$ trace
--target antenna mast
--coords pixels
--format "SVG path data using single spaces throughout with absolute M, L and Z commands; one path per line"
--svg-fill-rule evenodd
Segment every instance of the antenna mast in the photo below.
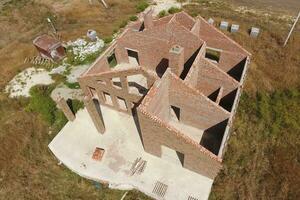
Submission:
M 287 43 L 296 25 L 300 17 L 300 11 L 299 11 L 298 15 L 289 33 L 285 41 L 283 46 L 286 46 Z

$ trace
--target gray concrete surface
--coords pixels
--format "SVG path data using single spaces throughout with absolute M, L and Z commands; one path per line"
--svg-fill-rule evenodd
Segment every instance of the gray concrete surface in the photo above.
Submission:
M 66 123 L 66 125 L 58 134 L 49 145 L 50 149 L 57 158 L 67 167 L 81 176 L 97 181 L 108 181 L 111 188 L 124 189 L 131 189 L 135 188 L 156 199 L 173 200 L 186 200 L 190 196 L 200 200 L 208 198 L 211 188 L 213 180 L 183 168 L 177 163 L 173 163 L 144 152 L 140 138 L 132 116 L 124 113 L 117 112 L 105 106 L 101 106 L 106 127 L 104 135 L 99 134 L 93 124 L 86 110 L 81 110 L 77 113 L 75 121 Z M 130 169 L 134 162 L 139 157 L 148 162 L 145 169 L 141 174 L 131 175 Z M 164 197 L 161 197 L 154 193 L 152 193 L 157 181 L 167 185 L 168 187 Z M 92 159 L 92 155 L 96 146 L 105 149 L 104 155 L 101 161 L 96 161 Z

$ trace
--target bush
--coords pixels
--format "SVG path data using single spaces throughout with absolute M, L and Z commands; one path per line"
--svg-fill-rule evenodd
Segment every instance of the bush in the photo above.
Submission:
M 124 22 L 123 20 L 119 26 L 120 28 L 124 28 L 127 24 L 128 23 L 125 19 Z
M 79 89 L 80 87 L 79 83 L 78 82 L 72 83 L 65 81 L 64 83 L 68 88 L 73 89 Z
M 56 104 L 51 98 L 50 95 L 55 86 L 51 85 L 48 85 L 50 86 L 44 85 L 38 85 L 32 88 L 31 87 L 30 93 L 31 97 L 29 103 L 26 108 L 27 111 L 36 112 L 34 113 L 39 113 L 44 121 L 51 125 L 55 122 L 55 116 L 57 111 Z
M 145 1 L 141 1 L 143 2 L 139 2 L 136 6 L 137 13 L 138 12 L 142 12 L 150 5 Z
M 31 88 L 30 93 L 31 97 L 28 104 L 25 109 L 30 112 L 38 113 L 44 121 L 48 123 L 50 125 L 54 125 L 55 127 L 59 127 L 61 128 L 67 121 L 63 114 L 56 106 L 56 102 L 54 102 L 50 96 L 51 93 L 55 87 L 54 83 L 51 85 L 38 85 Z M 69 100 L 68 103 L 74 113 L 75 113 L 80 109 L 84 107 L 83 103 L 78 100 Z
M 176 7 L 172 7 L 167 11 L 171 14 L 177 13 L 181 11 L 181 9 Z
M 129 20 L 130 18 L 130 21 L 135 21 L 139 18 L 135 15 L 131 16 L 130 16 Z
M 159 17 L 160 18 L 161 18 L 167 15 L 167 12 L 165 10 L 161 10 L 163 11 L 160 11 L 158 15 Z
M 102 40 L 106 43 L 105 44 L 111 43 L 109 42 L 112 42 L 113 39 L 112 36 L 108 36 L 110 37 L 106 37 Z

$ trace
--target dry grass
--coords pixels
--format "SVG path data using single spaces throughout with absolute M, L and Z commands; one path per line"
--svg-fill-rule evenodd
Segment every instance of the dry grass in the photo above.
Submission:
M 63 1 L 45 0 L 41 1 L 35 0 L 12 0 L 1 12 L 0 19 L 1 23 L 0 32 L 1 37 L 0 42 L 0 88 L 3 88 L 6 83 L 15 75 L 17 71 L 23 69 L 28 66 L 23 64 L 24 59 L 37 53 L 32 45 L 32 40 L 42 33 L 47 33 L 51 31 L 46 19 L 49 17 L 54 21 L 57 28 L 62 35 L 62 38 L 66 41 L 85 35 L 88 29 L 93 29 L 97 31 L 99 36 L 103 38 L 112 34 L 115 29 L 116 31 L 121 23 L 137 12 L 135 6 L 139 0 L 109 0 L 110 9 L 106 9 L 97 1 L 93 1 L 95 5 L 90 5 L 88 0 L 67 0 Z
M 254 14 L 248 13 L 242 15 L 234 12 L 232 7 L 222 2 L 213 1 L 217 3 L 188 6 L 184 8 L 194 15 L 199 14 L 207 18 L 212 17 L 218 21 L 224 20 L 242 25 L 239 33 L 235 34 L 226 33 L 252 53 L 251 63 L 246 81 L 244 93 L 241 99 L 228 147 L 224 160 L 224 166 L 214 183 L 210 199 L 230 200 L 235 199 L 299 199 L 300 193 L 300 173 L 299 153 L 300 143 L 300 127 L 299 123 L 300 109 L 300 53 L 300 38 L 299 25 L 287 46 L 283 49 L 282 44 L 288 32 L 287 22 L 279 19 L 274 16 L 266 17 Z M 247 30 L 252 26 L 257 26 L 261 28 L 262 32 L 258 39 L 249 38 Z
M 299 142 L 299 130 L 296 125 L 293 129 L 287 128 L 279 132 L 282 137 L 268 137 L 263 134 L 276 122 L 273 118 L 267 122 L 265 118 L 258 118 L 256 111 L 263 108 L 267 113 L 280 112 L 276 108 L 280 105 L 288 105 L 282 107 L 283 117 L 289 120 L 294 116 L 299 116 L 299 99 L 285 97 L 267 98 L 265 106 L 270 104 L 277 98 L 277 105 L 264 107 L 256 106 L 262 102 L 257 96 L 257 92 L 269 96 L 275 92 L 284 93 L 283 91 L 290 88 L 294 91 L 299 91 L 299 85 L 300 47 L 300 36 L 298 30 L 286 48 L 281 47 L 284 37 L 287 33 L 286 23 L 272 17 L 268 20 L 253 14 L 246 14 L 242 15 L 232 11 L 231 7 L 223 3 L 188 7 L 184 8 L 192 14 L 200 14 L 205 17 L 213 17 L 218 20 L 224 19 L 241 24 L 241 31 L 235 35 L 228 34 L 250 51 L 253 55 L 249 72 L 245 87 L 246 96 L 242 98 L 232 135 L 224 162 L 224 169 L 217 178 L 213 188 L 211 199 L 292 199 L 299 194 Z M 91 182 L 78 176 L 62 166 L 57 166 L 57 161 L 48 150 L 47 146 L 56 133 L 49 135 L 49 130 L 39 117 L 23 110 L 29 101 L 25 99 L 12 100 L 0 92 L 0 199 L 99 199 L 103 200 L 112 199 L 120 199 L 123 192 L 104 188 L 96 189 Z M 50 31 L 45 18 L 51 16 L 62 33 L 65 40 L 72 39 L 85 34 L 86 30 L 91 28 L 97 30 L 101 37 L 110 35 L 122 22 L 135 12 L 135 5 L 138 0 L 110 0 L 112 8 L 106 11 L 98 4 L 90 6 L 87 0 L 67 0 L 63 1 L 47 0 L 40 1 L 26 0 L 13 0 L 13 4 L 7 7 L 5 12 L 1 12 L 0 19 L 1 23 L 0 32 L 0 90 L 20 70 L 26 67 L 23 63 L 24 58 L 36 53 L 31 43 L 32 39 L 40 33 Z M 262 28 L 262 35 L 256 40 L 248 37 L 247 30 L 252 24 Z M 149 199 L 134 191 L 129 193 L 127 199 Z
M 99 33 L 100 37 L 111 35 L 114 29 L 118 29 L 119 25 L 123 20 L 136 13 L 136 5 L 139 0 L 113 0 L 109 1 L 111 8 L 106 10 L 96 1 L 94 1 L 95 6 L 90 6 L 88 0 L 67 0 L 63 1 L 47 0 L 40 1 L 28 0 L 9 0 L 10 4 L 6 4 L 0 12 L 0 19 L 1 23 L 0 30 L 0 110 L 0 199 L 6 200 L 23 199 L 64 199 L 88 199 L 111 200 L 120 199 L 125 192 L 106 188 L 97 189 L 92 182 L 80 177 L 63 166 L 57 165 L 57 161 L 49 150 L 47 146 L 56 134 L 58 130 L 52 130 L 52 134 L 49 135 L 49 127 L 38 115 L 24 110 L 28 103 L 28 99 L 9 99 L 6 94 L 3 94 L 3 89 L 6 83 L 18 72 L 26 67 L 23 63 L 26 56 L 32 56 L 37 53 L 32 44 L 32 40 L 38 35 L 42 33 L 46 33 L 50 31 L 46 21 L 46 17 L 51 17 L 62 35 L 64 40 L 74 39 L 85 34 L 88 29 L 94 29 Z M 131 191 L 126 199 L 131 199 L 132 195 L 142 199 L 150 199 L 137 191 Z

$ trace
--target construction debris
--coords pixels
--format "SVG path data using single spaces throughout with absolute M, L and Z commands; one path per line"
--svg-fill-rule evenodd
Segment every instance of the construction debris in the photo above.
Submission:
M 250 36 L 254 38 L 258 37 L 260 30 L 259 28 L 253 27 L 252 27 L 250 32 Z
M 231 33 L 233 33 L 238 32 L 239 28 L 239 25 L 235 24 L 232 24 L 231 27 Z
M 220 29 L 225 30 L 229 29 L 228 28 L 228 22 L 224 21 L 223 20 L 220 24 Z

